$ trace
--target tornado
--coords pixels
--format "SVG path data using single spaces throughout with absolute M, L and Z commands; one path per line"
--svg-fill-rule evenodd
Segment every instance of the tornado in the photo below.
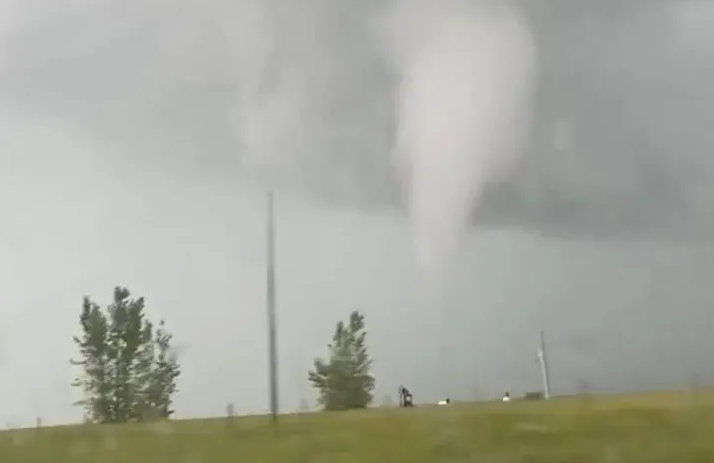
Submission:
M 397 0 L 380 18 L 377 29 L 381 49 L 396 78 L 394 97 L 396 124 L 394 159 L 408 207 L 418 266 L 432 279 L 441 279 L 463 241 L 473 212 L 477 209 L 486 188 L 507 178 L 516 166 L 528 134 L 536 65 L 536 50 L 531 31 L 521 11 L 506 0 L 491 1 L 447 0 Z

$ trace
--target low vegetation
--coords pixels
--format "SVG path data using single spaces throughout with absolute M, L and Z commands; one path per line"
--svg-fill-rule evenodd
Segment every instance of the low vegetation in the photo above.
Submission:
M 429 463 L 473 462 L 496 463 L 712 463 L 714 459 L 714 393 L 698 392 L 524 401 L 436 406 L 418 406 L 412 409 L 385 408 L 290 415 L 283 416 L 275 429 L 267 416 L 195 421 L 164 421 L 130 424 L 97 424 L 0 432 L 0 461 L 18 463 L 230 463 L 238 462 L 264 463 Z

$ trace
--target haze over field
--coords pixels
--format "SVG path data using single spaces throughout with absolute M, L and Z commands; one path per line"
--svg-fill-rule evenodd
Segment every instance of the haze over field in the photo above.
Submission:
M 262 412 L 267 406 L 264 322 L 263 188 L 270 183 L 278 190 L 278 267 L 282 402 L 290 410 L 312 395 L 305 376 L 313 356 L 323 354 L 335 321 L 356 307 L 366 312 L 376 369 L 378 402 L 403 382 L 420 398 L 517 393 L 540 385 L 534 351 L 541 326 L 548 330 L 554 391 L 572 391 L 583 378 L 602 390 L 683 386 L 713 378 L 706 370 L 712 353 L 714 238 L 714 89 L 714 37 L 709 30 L 714 11 L 706 2 L 581 2 L 553 0 L 512 5 L 525 34 L 532 36 L 533 55 L 510 48 L 520 59 L 483 66 L 475 88 L 454 76 L 449 91 L 420 100 L 403 91 L 408 65 L 391 54 L 395 43 L 419 53 L 433 45 L 451 10 L 441 8 L 443 22 L 419 23 L 419 11 L 430 11 L 426 0 L 411 8 L 384 0 L 354 2 L 265 0 L 215 1 L 0 0 L 0 315 L 0 423 L 30 424 L 38 413 L 51 423 L 78 419 L 68 362 L 83 294 L 106 303 L 116 283 L 148 297 L 150 315 L 165 316 L 179 343 L 184 368 L 177 405 L 180 416 L 221 414 L 229 401 L 241 412 Z M 475 194 L 477 179 L 458 162 L 473 163 L 470 141 L 448 171 L 443 160 L 423 152 L 424 200 L 434 215 L 443 218 L 443 187 L 460 187 L 466 202 L 453 209 L 474 225 L 451 252 L 457 255 L 438 309 L 415 293 L 419 278 L 407 186 L 414 178 L 397 149 L 410 132 L 414 150 L 452 130 L 485 139 L 462 123 L 482 111 L 485 77 L 503 75 L 514 81 L 532 55 L 533 67 L 521 99 L 501 93 L 530 123 L 514 124 L 501 133 L 523 136 L 523 148 L 495 158 L 498 173 Z M 501 34 L 493 1 L 451 1 L 486 30 Z M 475 66 L 499 44 L 463 44 L 468 32 L 447 37 L 447 51 L 462 50 Z M 384 34 L 412 21 L 424 25 L 403 36 Z M 433 347 L 453 353 L 442 372 Z M 454 105 L 466 112 L 450 121 L 441 110 Z M 423 119 L 404 127 L 412 103 Z M 431 122 L 445 129 L 418 141 Z M 459 384 L 442 384 L 457 371 Z M 434 62 L 446 69 L 457 61 Z

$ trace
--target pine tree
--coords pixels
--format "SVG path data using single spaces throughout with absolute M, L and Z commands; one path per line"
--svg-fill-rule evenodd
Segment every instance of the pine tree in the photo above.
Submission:
M 327 410 L 339 410 L 365 408 L 372 402 L 375 379 L 370 373 L 372 361 L 367 351 L 364 317 L 359 311 L 353 311 L 350 315 L 348 323 L 338 322 L 331 343 L 327 346 L 330 352 L 329 361 L 325 361 L 319 358 L 314 361 L 314 368 L 308 372 L 308 379 L 319 392 L 319 403 Z

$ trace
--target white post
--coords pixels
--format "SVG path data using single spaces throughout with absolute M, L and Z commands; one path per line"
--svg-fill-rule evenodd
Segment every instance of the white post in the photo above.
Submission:
M 549 399 L 551 395 L 550 389 L 549 374 L 545 345 L 545 335 L 543 331 L 541 331 L 540 336 L 540 346 L 538 350 L 538 360 L 540 364 L 542 377 L 544 398 Z

